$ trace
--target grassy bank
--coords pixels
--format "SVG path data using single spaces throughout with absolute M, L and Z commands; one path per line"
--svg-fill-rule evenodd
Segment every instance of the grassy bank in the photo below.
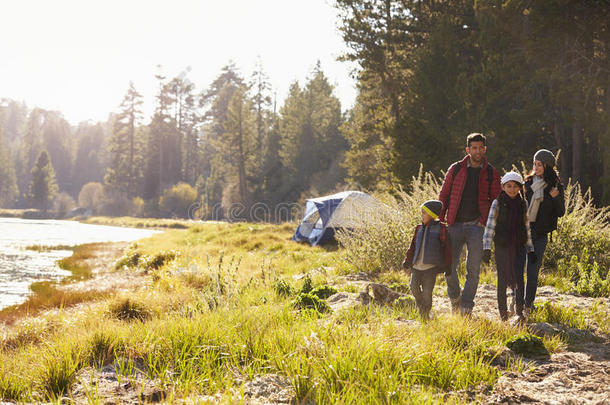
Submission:
M 90 278 L 92 274 L 93 261 L 107 248 L 108 244 L 100 243 L 91 243 L 78 246 L 54 246 L 34 245 L 26 247 L 26 249 L 42 252 L 52 250 L 73 250 L 72 255 L 58 261 L 58 267 L 71 272 L 70 276 L 63 279 L 61 283 L 46 281 L 33 283 L 30 288 L 33 292 L 23 303 L 0 310 L 0 321 L 10 325 L 16 320 L 37 315 L 44 311 L 57 308 L 67 308 L 83 302 L 95 301 L 108 296 L 109 292 L 93 291 L 68 291 L 61 288 L 61 284 L 65 284 Z
M 313 310 L 296 310 L 293 305 L 296 295 L 310 279 L 312 286 L 332 285 L 340 291 L 359 291 L 341 276 L 355 270 L 345 260 L 344 251 L 336 248 L 309 247 L 289 240 L 294 227 L 253 224 L 199 224 L 186 229 L 171 230 L 132 244 L 114 267 L 113 274 L 137 274 L 152 281 L 146 287 L 95 297 L 87 307 L 76 312 L 65 308 L 37 318 L 25 317 L 7 331 L 0 346 L 0 398 L 26 401 L 53 400 L 71 394 L 70 387 L 86 369 L 114 362 L 119 370 L 118 378 L 156 385 L 167 400 L 217 394 L 227 402 L 231 399 L 231 389 L 239 391 L 243 381 L 258 375 L 275 373 L 286 377 L 300 402 L 337 403 L 413 403 L 462 402 L 467 400 L 457 391 L 467 389 L 482 392 L 491 387 L 504 370 L 521 370 L 524 366 L 519 360 L 500 368 L 492 366 L 495 348 L 520 331 L 513 326 L 494 321 L 441 315 L 433 322 L 421 325 L 413 307 L 378 308 L 369 306 L 342 311 L 321 313 Z M 379 279 L 405 286 L 408 278 L 399 272 L 380 272 Z M 560 339 L 545 339 L 545 344 L 550 351 L 566 348 Z M 71 260 L 75 267 L 86 261 L 84 254 Z M 573 322 L 581 315 L 568 313 L 564 322 Z M 90 397 L 95 403 L 97 392 L 91 387 Z
M 127 227 L 140 228 L 171 229 L 186 229 L 197 223 L 196 221 L 183 220 L 179 219 L 151 218 L 121 217 L 94 216 L 79 220 L 83 223 L 102 225 Z

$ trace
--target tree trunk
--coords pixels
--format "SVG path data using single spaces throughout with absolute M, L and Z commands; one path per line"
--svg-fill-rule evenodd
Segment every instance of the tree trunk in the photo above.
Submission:
M 573 123 L 572 130 L 572 181 L 581 183 L 582 169 L 582 129 L 580 125 L 580 121 L 578 119 Z

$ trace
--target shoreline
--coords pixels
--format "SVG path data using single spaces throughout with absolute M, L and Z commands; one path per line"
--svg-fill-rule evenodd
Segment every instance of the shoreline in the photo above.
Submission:
M 130 242 L 97 242 L 71 246 L 72 255 L 56 261 L 58 267 L 72 274 L 57 281 L 48 280 L 35 282 L 30 285 L 31 292 L 23 302 L 0 309 L 0 323 L 9 326 L 19 320 L 28 316 L 37 316 L 46 311 L 61 308 L 68 308 L 84 302 L 97 300 L 106 294 L 91 294 L 91 290 L 85 293 L 73 291 L 66 287 L 88 280 L 94 280 L 103 272 L 102 267 L 110 268 Z M 54 250 L 54 246 L 44 246 L 44 250 Z M 64 251 L 66 246 L 57 246 Z
M 43 213 L 37 210 L 27 209 L 0 209 L 0 218 L 12 218 L 30 220 L 49 220 L 74 221 L 85 224 L 125 227 L 143 229 L 156 229 L 160 230 L 167 229 L 186 229 L 192 226 L 207 221 L 200 221 L 184 219 L 166 218 L 145 218 L 126 216 L 119 216 L 117 217 L 97 215 L 85 216 L 76 216 L 68 217 L 51 212 Z

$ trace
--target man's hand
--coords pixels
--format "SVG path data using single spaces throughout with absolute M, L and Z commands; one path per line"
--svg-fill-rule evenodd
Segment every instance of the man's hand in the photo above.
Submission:
M 490 263 L 491 255 L 491 250 L 487 249 L 486 248 L 483 252 L 482 260 L 485 264 L 489 264 Z

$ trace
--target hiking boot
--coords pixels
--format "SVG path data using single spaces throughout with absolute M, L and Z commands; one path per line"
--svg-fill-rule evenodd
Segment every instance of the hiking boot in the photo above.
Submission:
M 509 317 L 508 316 L 508 311 L 506 310 L 499 310 L 500 316 L 501 321 L 507 321 Z
M 460 307 L 460 313 L 462 316 L 470 318 L 472 314 L 472 308 L 470 308 Z
M 523 305 L 517 305 L 516 308 L 516 315 L 520 317 L 524 317 L 523 313 L 524 307 Z
M 461 296 L 458 296 L 458 297 L 454 299 L 450 299 L 451 303 L 451 310 L 453 314 L 456 314 L 460 312 Z

